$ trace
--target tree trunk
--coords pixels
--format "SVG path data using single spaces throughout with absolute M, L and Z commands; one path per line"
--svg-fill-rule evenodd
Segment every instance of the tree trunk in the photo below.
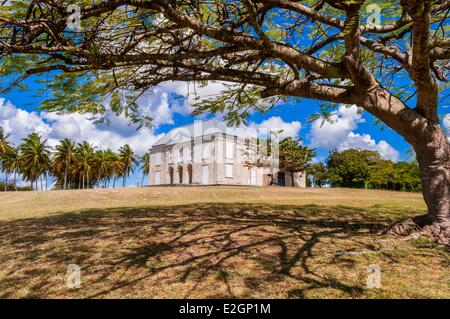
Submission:
M 428 209 L 428 214 L 424 215 L 395 224 L 392 229 L 393 233 L 403 235 L 408 234 L 418 228 L 422 229 L 426 233 L 444 243 L 450 243 L 450 143 L 445 135 L 440 128 L 436 128 L 433 132 L 429 133 L 427 137 L 419 144 L 414 145 L 420 169 L 423 189 L 423 196 Z
M 295 187 L 294 176 L 294 172 L 290 172 L 291 178 L 291 187 Z
M 145 176 L 145 175 L 143 172 L 141 183 L 141 187 L 143 187 L 144 180 Z
M 5 193 L 7 191 L 8 183 L 8 174 L 9 173 L 5 172 L 6 177 L 5 180 Z
M 17 182 L 16 184 L 17 180 L 16 178 L 17 176 L 17 170 L 14 170 L 14 183 L 15 191 L 17 191 Z
M 64 182 L 64 189 L 67 189 L 67 182 L 68 168 L 68 164 L 66 160 L 65 167 Z

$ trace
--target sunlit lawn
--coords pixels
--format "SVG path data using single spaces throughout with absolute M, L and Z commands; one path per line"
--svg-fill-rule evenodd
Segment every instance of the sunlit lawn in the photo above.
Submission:
M 15 193 L 0 193 L 0 297 L 55 298 L 111 298 L 115 297 L 138 298 L 210 298 L 214 297 L 277 298 L 368 298 L 399 297 L 422 298 L 450 298 L 450 252 L 445 248 L 422 238 L 398 239 L 381 233 L 391 221 L 425 212 L 425 206 L 419 194 L 356 190 L 330 189 L 305 190 L 289 188 L 207 187 L 177 188 L 155 188 Z M 73 290 L 66 289 L 66 266 L 77 263 L 81 268 L 81 288 Z M 380 265 L 382 273 L 382 288 L 367 289 L 367 267 L 372 264 Z

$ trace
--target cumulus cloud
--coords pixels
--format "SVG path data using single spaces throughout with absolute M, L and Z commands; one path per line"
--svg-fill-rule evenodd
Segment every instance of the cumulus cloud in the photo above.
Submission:
M 174 125 L 174 114 L 189 115 L 194 109 L 192 105 L 199 100 L 219 95 L 226 87 L 224 82 L 208 82 L 204 87 L 197 84 L 186 82 L 173 81 L 171 82 L 164 82 L 146 93 L 138 99 L 139 111 L 141 114 L 150 116 L 154 119 L 153 124 L 157 127 L 166 124 Z
M 77 142 L 88 141 L 100 149 L 116 149 L 125 144 L 129 144 L 134 149 L 136 153 L 141 154 L 145 153 L 163 134 L 155 135 L 154 132 L 145 128 L 137 131 L 135 127 L 129 125 L 129 121 L 124 116 L 116 117 L 110 117 L 110 124 L 94 124 L 89 115 L 74 113 L 65 113 L 65 114 L 42 112 L 29 112 L 16 107 L 11 103 L 0 98 L 0 125 L 4 128 L 6 132 L 11 134 L 11 141 L 16 145 L 20 143 L 23 138 L 33 132 L 37 132 L 43 137 L 47 139 L 50 146 L 55 146 L 59 140 L 66 138 L 70 138 Z
M 365 121 L 361 113 L 358 112 L 358 108 L 355 106 L 350 107 L 340 106 L 336 113 L 331 117 L 332 123 L 326 122 L 322 125 L 321 120 L 316 120 L 312 125 L 310 133 L 310 138 L 313 146 L 329 150 L 336 149 L 340 151 L 351 148 L 357 148 L 371 150 L 379 152 L 383 157 L 397 162 L 400 153 L 396 150 L 384 140 L 377 142 L 368 134 L 359 134 L 352 132 L 357 128 L 359 124 Z
M 389 144 L 386 141 L 382 140 L 377 143 L 370 135 L 366 134 L 358 134 L 350 132 L 348 136 L 338 147 L 339 151 L 352 148 L 357 149 L 363 149 L 375 151 L 379 152 L 383 157 L 395 161 L 397 161 L 399 157 L 399 152 L 396 150 Z
M 446 114 L 443 119 L 443 125 L 445 128 L 450 130 L 450 114 Z
M 17 108 L 11 103 L 0 97 L 0 125 L 7 133 L 11 133 L 11 141 L 16 144 L 20 142 L 25 137 L 31 133 L 36 132 L 44 136 L 47 136 L 51 130 L 50 126 L 44 122 L 38 113 L 34 112 L 30 112 Z
M 282 118 L 278 116 L 274 116 L 267 119 L 258 124 L 254 122 L 249 123 L 249 127 L 257 130 L 264 129 L 268 131 L 276 131 L 283 130 L 280 134 L 280 138 L 289 137 L 297 138 L 301 129 L 302 125 L 299 121 L 285 122 Z

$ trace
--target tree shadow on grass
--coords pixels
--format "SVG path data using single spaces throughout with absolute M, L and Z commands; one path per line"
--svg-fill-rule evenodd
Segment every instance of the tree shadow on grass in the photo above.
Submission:
M 0 297 L 186 297 L 305 297 L 309 291 L 316 289 L 333 289 L 348 297 L 358 297 L 364 293 L 363 282 L 353 282 L 336 277 L 329 270 L 355 267 L 351 260 L 339 257 L 338 250 L 377 249 L 371 238 L 390 222 L 376 216 L 376 210 L 313 205 L 297 206 L 236 204 L 194 204 L 182 206 L 109 209 L 64 214 L 48 217 L 0 222 L 0 261 L 4 266 L 0 273 Z M 80 265 L 82 272 L 82 288 L 74 291 L 65 288 L 66 266 L 73 263 Z M 331 267 L 326 272 L 321 266 Z

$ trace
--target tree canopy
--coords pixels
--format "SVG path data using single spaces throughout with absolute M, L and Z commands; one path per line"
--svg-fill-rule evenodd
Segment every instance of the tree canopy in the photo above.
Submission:
M 371 167 L 380 161 L 381 157 L 378 153 L 374 151 L 354 149 L 349 149 L 341 152 L 335 151 L 331 152 L 327 160 L 327 165 L 330 181 L 333 186 L 350 187 L 363 187 L 370 175 Z
M 53 72 L 54 79 L 45 85 L 54 93 L 42 106 L 53 111 L 63 109 L 100 114 L 109 108 L 118 113 L 126 113 L 132 120 L 148 122 L 152 119 L 137 115 L 136 98 L 161 82 L 178 80 L 204 83 L 212 79 L 230 83 L 227 90 L 217 97 L 210 98 L 199 105 L 196 112 L 211 111 L 225 111 L 229 120 L 238 122 L 253 108 L 265 110 L 281 96 L 313 98 L 330 102 L 353 104 L 365 104 L 361 88 L 375 88 L 375 83 L 386 90 L 386 99 L 405 99 L 416 90 L 418 100 L 424 98 L 422 93 L 438 89 L 435 80 L 442 81 L 448 76 L 449 40 L 445 37 L 449 25 L 445 22 L 450 1 L 307 1 L 265 0 L 161 1 L 111 0 L 99 2 L 84 0 L 45 1 L 11 0 L 2 5 L 0 13 L 0 53 L 2 57 L 0 75 L 17 74 L 11 83 L 2 82 L 3 89 L 8 89 L 9 85 L 23 85 L 23 80 L 31 75 Z M 405 112 L 404 120 L 413 120 L 414 115 L 406 105 L 398 102 L 395 112 Z M 392 122 L 382 109 L 372 107 L 367 109 L 391 126 Z M 431 112 L 437 117 L 435 102 L 431 100 L 421 106 L 423 113 Z M 367 19 L 375 11 L 381 15 L 382 25 L 367 24 Z M 80 15 L 67 9 L 72 4 L 80 5 Z M 79 28 L 67 22 L 80 18 Z M 401 81 L 410 74 L 412 82 Z M 430 36 L 428 29 L 432 25 L 435 29 Z
M 280 143 L 279 148 L 279 168 L 281 171 L 293 173 L 296 172 L 302 172 L 306 171 L 310 163 L 316 154 L 315 150 L 309 147 L 302 145 L 300 139 L 295 139 L 291 137 L 288 137 L 283 139 Z
M 354 187 L 406 191 L 422 191 L 419 167 L 417 161 L 407 162 L 394 162 L 382 158 L 378 152 L 358 149 L 349 149 L 340 152 L 336 151 L 331 152 L 327 160 L 327 168 L 321 163 L 312 166 L 309 172 L 317 180 L 316 185 L 321 187 L 325 181 L 329 181 L 332 187 Z

